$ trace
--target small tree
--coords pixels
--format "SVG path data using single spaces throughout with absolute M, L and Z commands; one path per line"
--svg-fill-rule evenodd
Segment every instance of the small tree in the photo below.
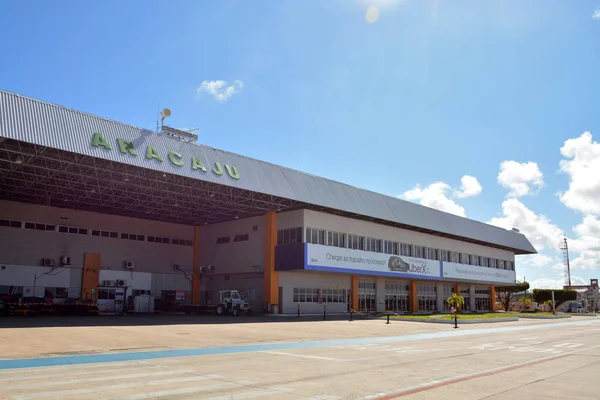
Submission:
M 499 300 L 502 304 L 505 311 L 509 311 L 510 304 L 517 294 L 526 292 L 530 286 L 528 282 L 518 282 L 514 285 L 510 286 L 496 286 L 496 293 Z M 496 301 L 493 298 L 492 301 Z
M 464 297 L 463 297 L 456 293 L 452 293 L 452 294 L 447 300 L 448 305 L 452 307 L 461 308 L 464 306 L 465 301 Z
M 551 301 L 552 297 L 552 292 L 554 292 L 555 306 L 556 307 L 565 302 L 570 301 L 577 300 L 577 292 L 574 290 L 562 290 L 540 289 L 533 289 L 533 299 L 539 303 L 543 303 L 547 301 Z
M 519 299 L 519 303 L 523 306 L 523 310 L 521 311 L 525 311 L 532 303 L 532 300 L 526 297 L 523 297 Z

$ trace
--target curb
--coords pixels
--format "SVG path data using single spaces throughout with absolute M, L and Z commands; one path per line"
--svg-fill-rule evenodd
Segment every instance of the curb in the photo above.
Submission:
M 528 315 L 524 316 L 520 316 L 517 318 L 522 319 L 566 319 L 571 318 L 571 316 L 570 315 L 564 316 L 531 316 Z
M 471 319 L 459 320 L 458 323 L 459 325 L 464 324 L 472 324 L 489 323 L 512 322 L 517 322 L 520 320 L 517 318 L 483 318 L 479 319 Z M 402 318 L 394 318 L 389 320 L 390 322 L 395 321 L 414 322 L 427 323 L 450 324 L 454 324 L 454 320 L 435 319 L 427 320 L 418 319 Z

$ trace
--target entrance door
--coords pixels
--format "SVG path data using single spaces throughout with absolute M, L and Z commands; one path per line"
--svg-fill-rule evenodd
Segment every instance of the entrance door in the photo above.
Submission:
M 359 290 L 358 296 L 359 300 L 359 311 L 376 311 L 376 284 L 375 280 L 371 279 L 360 279 L 358 284 Z

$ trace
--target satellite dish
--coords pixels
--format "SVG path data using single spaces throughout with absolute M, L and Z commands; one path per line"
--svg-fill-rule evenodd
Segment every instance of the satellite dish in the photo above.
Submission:
M 168 108 L 164 108 L 160 113 L 163 118 L 163 119 L 170 116 L 171 114 L 171 110 Z

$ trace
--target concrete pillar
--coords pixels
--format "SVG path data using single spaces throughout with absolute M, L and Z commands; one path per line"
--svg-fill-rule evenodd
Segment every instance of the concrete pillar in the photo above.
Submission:
M 275 262 L 274 258 L 275 248 L 277 241 L 276 218 L 275 212 L 271 211 L 266 214 L 264 251 L 264 300 L 266 308 L 273 310 L 273 306 L 278 306 L 279 300 L 279 291 L 278 276 L 275 270 Z
M 436 286 L 436 307 L 438 312 L 442 312 L 444 309 L 444 287 L 443 283 L 437 281 Z
M 194 229 L 193 252 L 192 275 L 192 304 L 196 305 L 200 304 L 201 298 L 201 277 L 199 273 L 200 241 L 200 227 L 195 225 Z
M 385 308 L 385 278 L 378 277 L 376 280 L 376 311 L 379 312 L 383 312 L 387 311 Z
M 415 280 L 411 280 L 409 286 L 410 307 L 410 311 L 414 313 L 414 312 L 418 312 L 418 308 L 417 287 L 417 281 Z
M 475 303 L 476 305 L 475 298 L 475 285 L 471 285 L 473 284 L 469 285 L 470 306 L 470 310 L 475 312 Z
M 490 309 L 491 311 L 495 311 L 496 309 L 496 295 L 495 286 L 490 286 L 489 290 L 490 294 Z

